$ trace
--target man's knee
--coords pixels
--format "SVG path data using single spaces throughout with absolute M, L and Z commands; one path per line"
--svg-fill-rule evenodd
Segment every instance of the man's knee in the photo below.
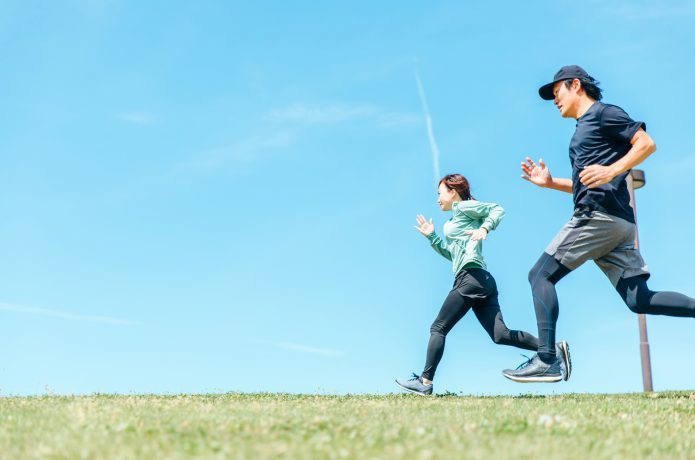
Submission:
M 536 263 L 530 271 L 528 277 L 529 282 L 533 288 L 538 281 L 548 281 L 554 284 L 571 271 L 571 270 L 560 263 L 554 257 L 547 253 L 543 253 Z
M 430 333 L 433 334 L 444 336 L 446 336 L 448 331 L 447 332 L 446 326 L 443 322 L 436 321 L 431 325 L 430 329 Z
M 637 314 L 643 314 L 647 313 L 648 308 L 649 304 L 649 300 L 643 296 L 639 296 L 635 297 L 630 297 L 625 299 L 625 303 L 631 311 Z
M 542 274 L 543 262 L 542 264 L 543 258 L 542 256 L 537 262 L 531 269 L 528 274 L 528 279 L 529 283 L 533 286 L 537 281 L 541 275 Z
M 510 333 L 507 329 L 507 331 L 495 330 L 492 337 L 493 341 L 495 344 L 504 345 L 509 343 L 510 341 Z
M 630 310 L 635 313 L 640 314 L 648 313 L 646 312 L 651 309 L 649 308 L 651 299 L 654 294 L 647 286 L 645 276 L 635 276 L 637 277 L 625 278 L 621 278 L 616 287 L 617 290 Z

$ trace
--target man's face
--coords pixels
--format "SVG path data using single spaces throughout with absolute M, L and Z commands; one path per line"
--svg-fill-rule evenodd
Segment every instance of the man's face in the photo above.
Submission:
M 569 88 L 566 86 L 565 81 L 560 81 L 555 83 L 553 89 L 554 99 L 554 103 L 558 108 L 562 117 L 572 118 L 576 118 L 577 110 L 578 109 L 580 100 L 578 92 L 579 84 L 578 80 L 574 80 Z

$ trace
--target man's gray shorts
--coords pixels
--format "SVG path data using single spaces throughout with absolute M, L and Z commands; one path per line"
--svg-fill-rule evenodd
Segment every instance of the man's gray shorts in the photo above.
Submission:
M 565 225 L 546 249 L 545 252 L 552 256 L 565 267 L 574 270 L 588 260 L 594 260 L 610 280 L 615 287 L 620 278 L 627 278 L 640 275 L 650 275 L 647 266 L 634 243 L 636 226 L 629 221 L 594 210 L 577 210 L 569 222 Z

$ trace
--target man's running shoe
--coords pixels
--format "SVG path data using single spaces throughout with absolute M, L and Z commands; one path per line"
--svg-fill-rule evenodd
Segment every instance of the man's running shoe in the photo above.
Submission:
M 523 363 L 515 370 L 507 369 L 503 371 L 503 375 L 507 378 L 514 381 L 523 383 L 532 382 L 557 382 L 563 379 L 561 368 L 561 359 L 556 357 L 555 361 L 551 364 L 544 363 L 536 353 L 534 356 Z
M 426 385 L 422 382 L 422 378 L 416 374 L 413 373 L 413 377 L 410 380 L 398 379 L 395 380 L 398 386 L 410 392 L 418 394 L 424 396 L 431 395 L 433 391 L 433 384 Z
M 561 369 L 563 377 L 565 381 L 569 380 L 572 370 L 572 365 L 569 347 L 568 343 L 565 341 L 561 341 L 556 344 L 556 356 L 560 357 L 561 363 Z

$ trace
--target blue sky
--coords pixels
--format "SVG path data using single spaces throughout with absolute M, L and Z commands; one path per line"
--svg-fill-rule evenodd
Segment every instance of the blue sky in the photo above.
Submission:
M 416 213 L 432 216 L 439 230 L 447 217 L 437 208 L 432 147 L 416 77 L 419 73 L 439 154 L 439 173 L 461 172 L 470 179 L 476 198 L 504 205 L 508 216 L 484 245 L 488 264 L 500 287 L 502 307 L 508 326 L 536 332 L 527 272 L 572 211 L 571 195 L 539 189 L 519 179 L 523 156 L 543 157 L 556 177 L 570 175 L 567 147 L 575 124 L 538 97 L 537 90 L 562 65 L 579 63 L 602 83 L 606 98 L 646 124 L 659 149 L 643 166 L 649 184 L 637 193 L 641 244 L 652 274 L 651 288 L 694 294 L 692 178 L 695 174 L 689 102 L 695 99 L 693 54 L 695 2 L 501 2 L 485 4 L 398 2 L 153 2 L 77 0 L 61 2 L 9 1 L 0 4 L 0 44 L 2 51 L 0 131 L 0 394 L 261 391 L 344 393 L 397 391 L 392 380 L 422 369 L 429 327 L 452 283 L 451 268 L 412 227 Z M 559 336 L 570 342 L 576 371 L 569 383 L 522 385 L 505 380 L 499 372 L 522 361 L 519 350 L 493 345 L 471 314 L 450 333 L 434 389 L 477 394 L 641 391 L 637 321 L 595 266 L 588 264 L 560 283 Z M 695 368 L 685 365 L 695 344 L 693 319 L 648 318 L 655 390 L 694 388 Z

